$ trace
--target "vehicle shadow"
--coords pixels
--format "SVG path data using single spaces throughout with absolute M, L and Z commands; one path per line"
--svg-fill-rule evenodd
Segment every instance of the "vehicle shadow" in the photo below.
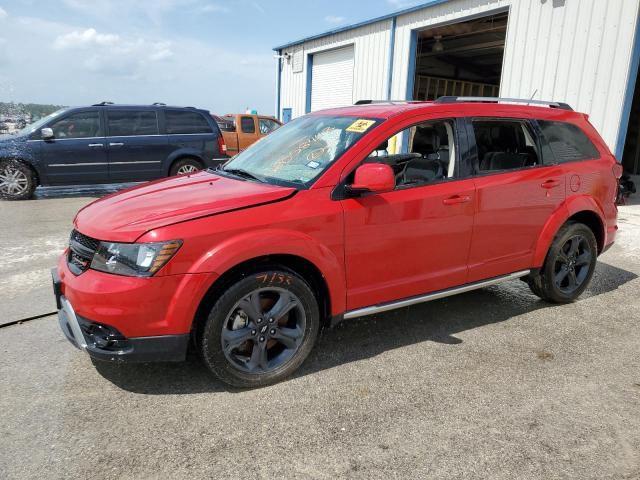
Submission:
M 93 184 L 66 186 L 57 186 L 39 187 L 35 190 L 33 200 L 41 200 L 65 198 L 72 198 L 91 197 L 98 198 L 138 184 L 136 183 L 118 183 L 116 184 L 101 184 L 97 185 Z
M 518 280 L 374 316 L 346 321 L 333 328 L 324 331 L 310 356 L 294 378 L 311 374 L 347 363 L 376 356 L 386 351 L 421 342 L 430 341 L 450 345 L 452 349 L 462 342 L 455 334 L 487 325 L 507 321 L 514 317 L 541 309 L 555 307 L 535 297 L 524 282 Z M 237 392 L 242 390 L 229 388 L 220 382 L 204 367 L 195 354 L 191 352 L 186 362 L 171 364 L 116 364 L 101 362 L 94 362 L 98 372 L 106 379 L 124 390 L 146 394 L 190 394 L 208 392 Z M 584 299 L 611 292 L 639 276 L 634 273 L 600 262 L 590 287 L 580 299 Z

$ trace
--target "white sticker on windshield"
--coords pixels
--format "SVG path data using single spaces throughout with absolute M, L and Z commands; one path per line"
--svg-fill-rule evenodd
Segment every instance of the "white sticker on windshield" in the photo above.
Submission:
M 314 169 L 318 168 L 320 165 L 320 163 L 316 161 L 311 161 L 306 164 L 307 167 Z

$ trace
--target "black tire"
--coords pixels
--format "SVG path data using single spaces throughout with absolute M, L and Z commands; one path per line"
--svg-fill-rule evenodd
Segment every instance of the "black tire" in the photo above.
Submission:
M 533 293 L 544 300 L 553 303 L 569 303 L 575 301 L 586 289 L 593 275 L 597 259 L 597 242 L 593 231 L 587 226 L 581 223 L 573 222 L 568 222 L 558 231 L 549 250 L 543 266 L 539 272 L 528 279 L 529 286 Z
M 171 167 L 170 172 L 170 176 L 189 174 L 194 173 L 203 168 L 202 164 L 199 160 L 192 158 L 182 158 L 175 161 Z
M 278 382 L 290 375 L 301 366 L 314 346 L 320 327 L 320 316 L 317 300 L 307 282 L 292 271 L 277 267 L 262 270 L 246 275 L 228 288 L 215 302 L 198 339 L 200 353 L 207 367 L 223 382 L 235 387 L 245 388 L 258 387 Z M 268 318 L 269 311 L 278 311 L 278 304 L 285 313 L 281 316 L 274 314 L 275 319 Z M 287 309 L 290 300 L 295 305 Z
M 31 168 L 22 162 L 15 160 L 4 160 L 0 162 L 0 198 L 6 200 L 25 200 L 31 198 L 37 186 L 36 176 Z

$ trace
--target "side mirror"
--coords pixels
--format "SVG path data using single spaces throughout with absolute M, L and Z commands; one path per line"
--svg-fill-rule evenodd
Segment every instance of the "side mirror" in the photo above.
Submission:
M 54 134 L 52 129 L 50 128 L 42 128 L 41 131 L 41 138 L 44 140 L 54 139 Z
M 395 188 L 395 176 L 393 170 L 389 165 L 381 163 L 364 163 L 356 169 L 353 184 L 348 187 L 349 191 L 355 193 L 381 193 L 391 191 Z

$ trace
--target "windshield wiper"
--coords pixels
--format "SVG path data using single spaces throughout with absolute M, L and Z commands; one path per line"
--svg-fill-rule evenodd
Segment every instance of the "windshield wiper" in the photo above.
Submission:
M 243 169 L 233 168 L 221 168 L 220 170 L 231 174 L 240 177 L 253 180 L 264 183 L 265 181 L 257 176 Z

